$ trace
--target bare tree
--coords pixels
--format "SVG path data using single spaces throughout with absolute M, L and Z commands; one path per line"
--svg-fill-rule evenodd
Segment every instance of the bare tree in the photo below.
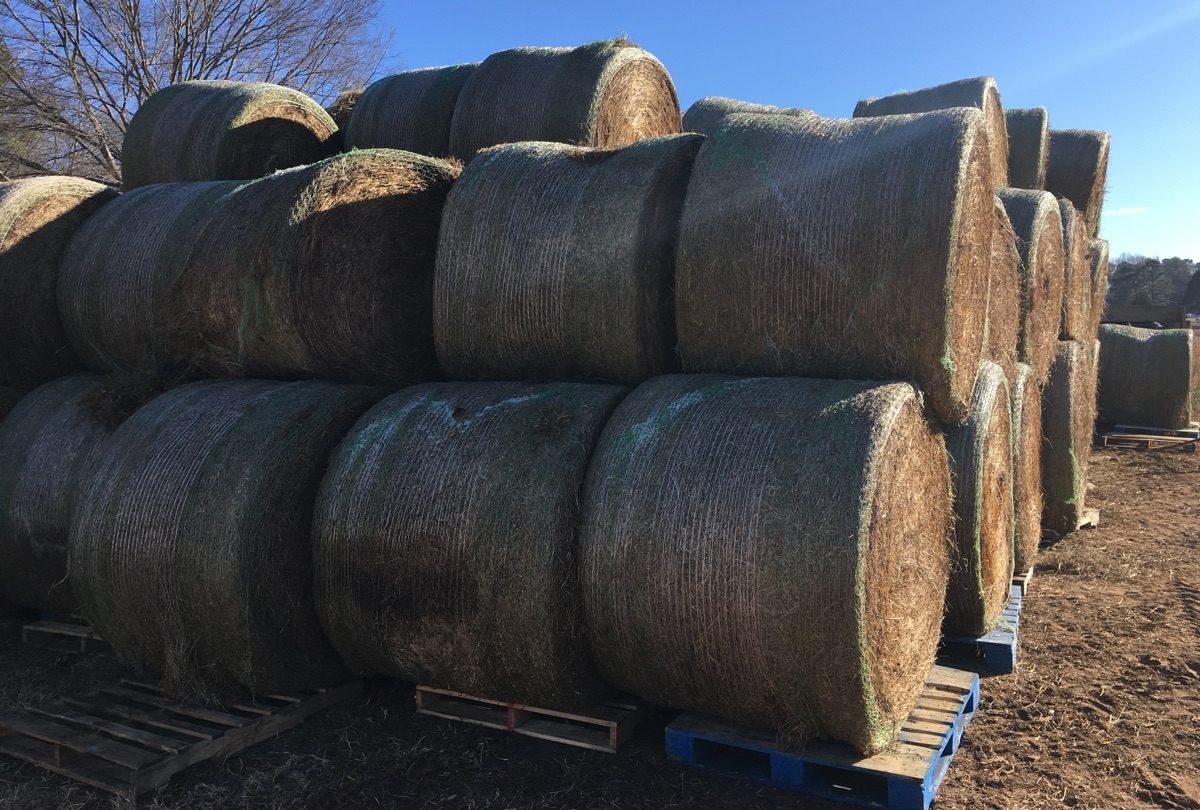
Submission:
M 0 175 L 70 173 L 106 182 L 119 182 L 121 142 L 130 117 L 148 96 L 165 86 L 192 79 L 256 80 L 278 83 L 307 92 L 323 104 L 332 101 L 340 90 L 365 83 L 384 58 L 386 43 L 375 23 L 380 0 L 0 0 Z M 4 137 L 18 122 L 23 137 Z

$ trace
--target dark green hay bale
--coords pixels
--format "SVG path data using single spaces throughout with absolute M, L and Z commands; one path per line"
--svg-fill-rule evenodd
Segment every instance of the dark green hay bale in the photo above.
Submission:
M 72 235 L 98 208 L 118 195 L 116 191 L 100 184 L 78 178 L 51 176 L 0 182 L 0 385 L 30 388 L 84 367 L 72 350 L 60 319 L 55 293 L 60 257 Z
M 1060 338 L 1066 340 L 1092 341 L 1096 334 L 1093 323 L 1098 324 L 1100 315 L 1092 312 L 1093 292 L 1091 265 L 1089 254 L 1089 242 L 1083 217 L 1068 200 L 1059 199 L 1063 237 L 1064 259 L 1064 282 L 1063 305 Z
M 169 341 L 171 292 L 185 268 L 192 246 L 221 200 L 243 184 L 237 181 L 159 184 L 133 189 L 105 207 L 82 226 L 64 252 L 59 272 L 58 303 L 66 333 L 85 364 L 95 370 L 151 370 L 172 365 Z
M 1062 220 L 1057 200 L 1046 192 L 1015 189 L 996 189 L 997 196 L 1001 199 L 1017 238 L 1018 266 L 1021 282 L 1021 310 L 1018 340 L 1018 360 L 1031 366 L 1039 386 L 1045 383 L 1053 361 L 1062 319 L 1064 285 L 1065 281 Z
M 712 135 L 728 115 L 739 113 L 756 113 L 773 115 L 816 116 L 815 112 L 802 108 L 784 108 L 747 102 L 721 97 L 706 97 L 700 99 L 691 105 L 683 116 L 683 128 L 685 132 Z
M 75 510 L 70 539 L 70 578 L 91 622 L 125 659 L 162 673 L 164 686 L 174 694 L 184 695 L 223 684 L 236 684 L 265 693 L 308 689 L 335 684 L 348 676 L 342 662 L 321 631 L 312 601 L 310 540 L 313 505 L 330 454 L 352 425 L 384 393 L 377 389 L 320 382 L 206 381 L 176 388 L 141 408 L 112 435 L 103 452 L 90 467 Z
M 442 221 L 434 295 L 434 337 L 441 366 L 451 379 L 595 380 L 632 384 L 675 369 L 674 256 L 678 226 L 692 163 L 704 137 L 697 134 L 649 139 L 613 152 L 536 141 L 482 150 L 450 193 Z
M 1088 238 L 1098 236 L 1105 192 L 1107 168 L 1110 149 L 1110 137 L 1107 132 L 1086 130 L 1050 130 L 1045 186 L 1046 190 L 1069 200 L 1083 213 Z
M 1105 425 L 1121 424 L 1169 429 L 1185 429 L 1193 419 L 1191 404 L 1191 383 L 1193 359 L 1193 332 L 1191 328 L 1154 330 L 1104 323 L 1099 330 L 1101 357 L 1098 391 L 1098 419 Z
M 154 183 L 253 179 L 281 169 L 315 162 L 331 154 L 337 148 L 333 137 L 338 128 L 327 112 L 313 100 L 299 91 L 263 82 L 187 81 L 158 90 L 144 102 L 127 125 L 121 152 L 123 185 L 127 189 Z
M 912 385 L 829 380 L 667 376 L 646 382 L 622 402 L 602 434 L 585 485 L 580 554 L 587 633 L 594 660 L 607 682 L 660 704 L 714 713 L 753 727 L 773 729 L 790 742 L 817 736 L 844 740 L 865 753 L 880 750 L 892 741 L 920 692 L 937 646 L 946 592 L 951 505 L 949 472 L 943 438 L 924 420 L 920 396 Z
M 512 383 L 447 383 L 411 387 L 384 400 L 361 420 L 340 447 L 324 480 L 314 520 L 315 599 L 323 625 L 348 665 L 361 672 L 386 674 L 483 697 L 563 710 L 580 709 L 594 703 L 603 689 L 585 646 L 577 569 L 579 498 L 591 453 L 605 421 L 626 391 L 616 386 Z
M 1106 297 L 1108 286 L 1109 264 L 1109 244 L 1106 240 L 1096 239 L 1090 239 L 1089 244 L 1088 256 L 1090 272 L 1090 295 L 1087 330 L 1087 334 L 1092 335 L 1098 334 L 1106 303 Z
M 980 367 L 970 420 L 964 425 L 947 427 L 946 438 L 955 495 L 955 538 L 946 604 L 945 631 L 951 634 L 981 635 L 994 627 L 1008 603 L 1013 572 L 1014 522 L 1012 418 L 1009 387 L 1002 369 L 996 363 L 984 362 Z
M 678 97 L 668 72 L 656 58 L 625 39 L 596 41 L 576 48 L 518 48 L 492 54 L 473 71 L 458 96 L 451 128 L 449 153 L 467 162 L 481 149 L 498 144 L 525 141 L 549 141 L 601 148 L 618 148 L 646 138 L 682 132 Z
M 25 396 L 27 392 L 23 390 L 4 386 L 0 386 L 0 420 L 3 420 L 16 404 Z
M 458 164 L 395 150 L 364 150 L 333 157 L 317 164 L 281 172 L 247 185 L 221 199 L 193 247 L 186 267 L 172 293 L 170 309 L 174 357 L 214 375 L 294 379 L 318 376 L 357 382 L 396 384 L 438 377 L 432 334 L 433 276 L 438 229 L 445 198 L 460 169 Z
M 1005 115 L 996 81 L 988 76 L 961 80 L 910 92 L 901 91 L 881 98 L 860 99 L 853 113 L 855 118 L 863 117 L 917 113 L 960 107 L 972 107 L 982 111 L 986 120 L 991 186 L 999 188 L 1008 186 L 1008 139 Z
M 1034 563 L 1040 542 L 1043 507 L 1041 458 L 1042 448 L 1042 408 L 1041 391 L 1032 368 L 1025 364 L 1019 364 L 1016 381 L 1012 391 L 1013 483 L 1015 525 L 1014 570 L 1024 574 Z
M 68 538 L 73 505 L 86 464 L 99 452 L 109 432 L 97 424 L 81 401 L 105 379 L 93 374 L 73 374 L 38 387 L 17 404 L 0 425 L 0 560 L 0 598 L 24 607 L 61 612 L 75 611 L 79 606 L 67 577 Z
M 1042 465 L 1042 484 L 1044 499 L 1043 528 L 1052 535 L 1061 537 L 1075 530 L 1083 515 L 1087 474 L 1096 414 L 1096 345 L 1091 342 L 1087 345 L 1074 341 L 1060 341 L 1050 376 L 1043 390 L 1042 418 L 1043 426 Z
M 1022 319 L 1021 282 L 1019 268 L 1020 260 L 1015 232 L 999 198 L 994 198 L 995 218 L 992 243 L 985 356 L 1001 368 L 1010 387 L 1015 383 L 1017 369 L 1019 333 Z
M 395 148 L 441 158 L 450 154 L 450 132 L 456 103 L 463 86 L 479 64 L 472 63 L 407 71 L 382 78 L 373 83 L 363 92 L 347 125 L 346 142 L 348 148 Z
M 676 311 L 682 362 L 689 371 L 864 379 L 917 379 L 942 422 L 965 422 L 986 332 L 987 297 L 994 201 L 988 177 L 983 114 L 975 110 L 958 109 L 917 115 L 854 119 L 734 114 L 705 142 L 697 157 L 685 200 L 677 254 Z
M 1045 183 L 1049 138 L 1048 113 L 1044 107 L 1027 109 L 1011 109 L 1005 111 L 1005 117 L 1008 141 L 1008 157 L 1009 187 L 1033 190 L 1044 190 Z

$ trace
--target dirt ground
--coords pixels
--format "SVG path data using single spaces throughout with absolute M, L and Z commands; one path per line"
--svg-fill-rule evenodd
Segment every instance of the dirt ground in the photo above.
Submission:
M 1101 509 L 1100 529 L 1080 531 L 1042 552 L 1021 619 L 1018 673 L 984 678 L 980 711 L 967 731 L 935 805 L 939 808 L 1143 807 L 1200 808 L 1200 534 L 1200 453 L 1105 451 L 1095 454 L 1088 502 Z M 701 773 L 672 764 L 662 753 L 663 714 L 652 720 L 616 757 L 414 715 L 411 687 L 383 680 L 369 683 L 363 697 L 236 756 L 191 768 L 139 803 L 140 807 L 185 810 L 228 808 L 835 808 L 845 807 L 754 784 Z M 11 642 L 0 648 L 0 710 L 114 680 L 124 673 L 113 657 L 57 654 Z M 0 808 L 103 808 L 118 805 L 105 794 L 0 756 Z

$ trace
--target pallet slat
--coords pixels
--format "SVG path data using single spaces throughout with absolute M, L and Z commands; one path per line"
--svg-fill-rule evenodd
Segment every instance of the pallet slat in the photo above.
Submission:
M 1010 590 L 1010 600 L 997 626 L 987 633 L 977 637 L 953 635 L 942 637 L 942 655 L 949 659 L 973 658 L 983 657 L 987 671 L 996 674 L 1008 674 L 1015 671 L 1017 662 L 1019 618 L 1023 602 L 1023 592 L 1014 585 Z

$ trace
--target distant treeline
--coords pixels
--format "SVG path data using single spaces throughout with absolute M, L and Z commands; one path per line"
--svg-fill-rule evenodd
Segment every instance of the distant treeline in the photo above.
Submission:
M 1123 253 L 1110 263 L 1109 285 L 1107 292 L 1107 304 L 1163 305 L 1183 304 L 1189 312 L 1200 311 L 1200 264 L 1188 259 L 1176 257 L 1161 259 Z

